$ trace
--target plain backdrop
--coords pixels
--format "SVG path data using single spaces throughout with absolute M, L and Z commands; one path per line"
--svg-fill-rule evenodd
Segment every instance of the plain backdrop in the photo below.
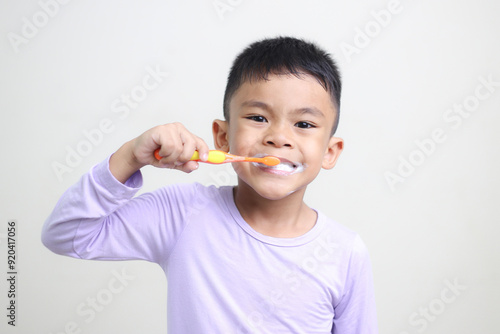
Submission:
M 52 254 L 40 243 L 41 226 L 62 193 L 88 169 L 114 152 L 119 146 L 153 126 L 177 121 L 212 145 L 211 121 L 222 116 L 222 100 L 226 78 L 233 59 L 248 43 L 267 37 L 289 35 L 313 41 L 328 51 L 338 61 L 344 81 L 340 125 L 336 135 L 345 139 L 345 149 L 335 169 L 323 172 L 309 188 L 305 202 L 359 233 L 369 248 L 373 264 L 380 334 L 498 333 L 499 267 L 499 197 L 500 47 L 499 3 L 492 0 L 396 1 L 282 1 L 206 0 L 184 1 L 61 1 L 51 0 L 5 1 L 0 2 L 0 136 L 1 154 L 0 203 L 0 267 L 5 277 L 7 270 L 7 222 L 17 221 L 17 315 L 15 328 L 7 324 L 7 280 L 0 279 L 0 333 L 166 333 L 166 280 L 158 265 L 142 262 L 98 262 L 77 260 Z M 173 182 L 198 182 L 218 185 L 236 182 L 230 166 L 202 166 L 190 176 L 177 171 L 144 169 L 144 192 Z

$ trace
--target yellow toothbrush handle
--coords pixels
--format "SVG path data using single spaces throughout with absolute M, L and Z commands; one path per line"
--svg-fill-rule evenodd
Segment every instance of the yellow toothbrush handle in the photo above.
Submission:
M 223 163 L 226 162 L 226 152 L 221 151 L 217 150 L 210 150 L 208 156 L 208 163 L 217 164 Z M 190 160 L 198 161 L 200 160 L 199 153 L 198 151 L 195 151 L 193 155 Z M 159 153 L 159 149 L 155 150 L 154 155 L 158 161 L 162 158 Z
M 210 150 L 208 156 L 208 160 L 204 162 L 215 164 L 219 164 L 227 162 L 239 162 L 243 161 L 252 162 L 256 162 L 264 164 L 270 166 L 274 166 L 280 163 L 280 159 L 276 157 L 270 156 L 265 157 L 261 158 L 249 158 L 230 154 L 223 151 L 217 150 Z M 195 151 L 190 160 L 196 161 L 200 161 L 199 152 Z M 154 150 L 154 155 L 158 161 L 162 159 L 159 153 L 159 149 Z
M 219 164 L 225 162 L 226 158 L 226 153 L 222 151 L 214 150 L 210 150 L 208 155 L 208 159 L 207 162 L 215 164 Z M 196 161 L 200 160 L 199 153 L 198 151 L 195 151 L 193 155 L 190 160 L 196 160 Z

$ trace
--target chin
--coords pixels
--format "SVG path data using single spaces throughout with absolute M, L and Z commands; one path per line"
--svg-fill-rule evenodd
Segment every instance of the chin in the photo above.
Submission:
M 284 199 L 294 194 L 299 194 L 304 192 L 305 188 L 301 188 L 295 189 L 286 187 L 266 186 L 261 185 L 256 187 L 249 185 L 253 190 L 256 194 L 265 199 L 275 201 Z
M 252 192 L 262 198 L 270 200 L 280 200 L 288 197 L 294 194 L 304 194 L 306 188 L 310 180 L 304 180 L 296 179 L 301 176 L 299 174 L 284 176 L 266 172 L 260 171 L 256 175 L 252 173 L 238 173 L 240 171 L 236 171 L 238 176 L 238 185 L 241 190 L 251 194 Z

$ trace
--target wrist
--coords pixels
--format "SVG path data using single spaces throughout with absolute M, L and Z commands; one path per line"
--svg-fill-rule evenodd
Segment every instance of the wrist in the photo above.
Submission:
M 110 171 L 116 179 L 122 183 L 124 183 L 137 171 L 141 168 L 145 166 L 145 164 L 140 163 L 135 156 L 133 150 L 133 145 L 132 141 L 127 142 L 114 153 L 110 158 L 109 163 L 109 167 Z
M 134 142 L 135 139 L 125 143 L 122 147 L 123 151 L 123 157 L 124 161 L 128 166 L 130 170 L 133 170 L 132 174 L 146 165 L 148 164 L 146 163 L 141 163 L 137 158 L 134 152 L 134 147 L 135 143 Z

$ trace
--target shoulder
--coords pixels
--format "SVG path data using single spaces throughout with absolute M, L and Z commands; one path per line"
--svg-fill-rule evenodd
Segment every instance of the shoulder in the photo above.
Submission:
M 163 198 L 172 201 L 179 201 L 193 203 L 207 203 L 222 198 L 228 191 L 227 187 L 218 187 L 213 185 L 209 186 L 206 186 L 199 183 L 178 183 L 164 186 L 150 193 L 150 195 Z
M 322 234 L 330 235 L 335 238 L 338 242 L 349 244 L 353 242 L 358 237 L 359 237 L 357 233 L 343 224 L 335 220 L 328 217 L 320 211 L 317 211 L 318 217 L 318 221 L 322 227 Z
M 366 246 L 360 235 L 358 233 L 344 225 L 326 216 L 320 212 L 318 212 L 318 220 L 322 220 L 323 229 L 320 237 L 328 241 L 330 245 L 335 244 L 337 250 L 342 252 L 346 256 L 356 261 L 368 257 L 368 251 Z

